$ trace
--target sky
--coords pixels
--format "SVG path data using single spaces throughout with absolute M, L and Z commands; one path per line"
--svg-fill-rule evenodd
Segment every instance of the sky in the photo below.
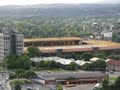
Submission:
M 93 3 L 102 3 L 100 2 L 105 3 L 116 3 L 120 2 L 120 0 L 0 0 L 0 5 L 27 5 L 40 4 L 46 4 L 59 3 L 64 3 L 66 4 L 69 3 L 77 4 L 90 3 L 88 4 Z

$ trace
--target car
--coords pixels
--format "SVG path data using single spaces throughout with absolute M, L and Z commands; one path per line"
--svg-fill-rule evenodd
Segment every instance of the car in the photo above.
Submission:
M 9 80 L 9 78 L 7 77 L 4 79 Z
M 96 85 L 93 87 L 98 88 L 100 87 L 100 83 L 96 83 L 98 84 L 94 84 Z
M 34 86 L 33 90 L 39 90 L 39 88 L 35 87 Z
M 2 82 L 0 82 L 0 86 L 2 86 Z
M 3 85 L 1 88 L 2 89 L 4 89 Z
M 31 87 L 27 87 L 27 90 L 33 90 L 33 88 Z

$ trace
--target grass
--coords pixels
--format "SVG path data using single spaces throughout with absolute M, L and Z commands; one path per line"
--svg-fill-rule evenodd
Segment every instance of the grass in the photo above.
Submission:
M 116 81 L 117 79 L 117 77 L 110 77 L 109 79 L 112 81 Z
M 16 84 L 23 84 L 30 83 L 34 83 L 30 80 L 26 79 L 15 79 L 11 81 L 11 85 L 12 83 L 13 85 Z
M 107 45 L 112 46 L 116 46 L 116 45 L 120 46 L 120 44 L 115 42 L 108 41 L 98 40 L 91 40 L 86 42 L 90 44 L 87 45 L 102 45 L 109 46 Z

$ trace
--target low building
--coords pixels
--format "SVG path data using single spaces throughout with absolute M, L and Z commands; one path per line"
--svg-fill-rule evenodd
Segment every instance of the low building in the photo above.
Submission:
M 106 31 L 104 31 L 100 34 L 103 36 L 104 40 L 111 40 L 112 39 L 112 35 L 113 35 L 112 31 L 108 30 Z
M 33 65 L 37 65 L 34 63 L 39 63 L 41 61 L 55 61 L 56 63 L 60 63 L 62 65 L 67 67 L 71 62 L 74 62 L 80 66 L 78 67 L 81 67 L 87 63 L 92 63 L 88 61 L 79 60 L 75 60 L 71 58 L 70 59 L 66 59 L 58 57 L 43 57 L 41 58 L 31 58 L 31 63 L 32 61 Z
M 106 62 L 107 64 L 107 70 L 111 70 L 120 71 L 120 60 L 113 60 L 111 59 Z
M 46 73 L 38 75 L 38 78 L 35 80 L 37 81 L 44 84 L 57 84 L 55 83 L 64 85 L 71 84 L 86 84 L 99 83 L 106 79 L 108 80 L 108 75 L 104 73 L 100 72 L 91 72 L 82 71 L 78 72 L 71 72 L 57 73 L 52 73 L 44 74 Z

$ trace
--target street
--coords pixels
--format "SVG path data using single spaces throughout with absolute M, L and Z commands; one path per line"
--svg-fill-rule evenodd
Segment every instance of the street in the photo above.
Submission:
M 4 73 L 0 73 L 0 81 L 2 85 L 0 86 L 0 90 L 8 90 L 6 84 L 6 80 L 7 74 Z

